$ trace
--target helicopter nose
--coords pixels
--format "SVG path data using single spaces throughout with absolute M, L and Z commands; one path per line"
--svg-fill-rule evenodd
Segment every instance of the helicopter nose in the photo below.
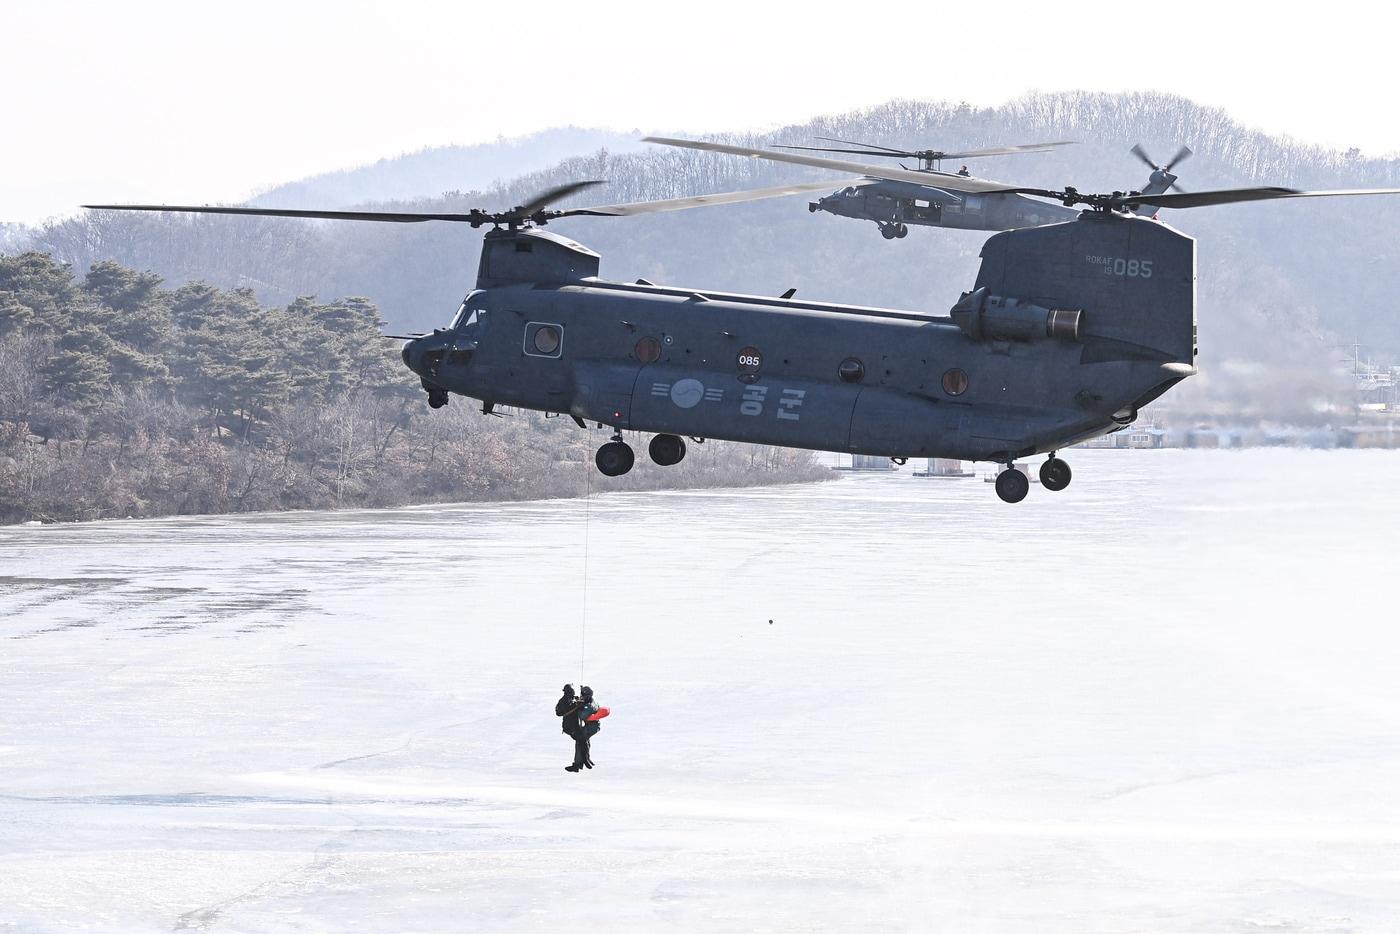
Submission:
M 405 366 L 412 371 L 419 372 L 416 364 L 420 354 L 418 347 L 419 342 L 418 338 L 405 341 L 401 349 L 401 357 Z
M 405 365 L 415 374 L 428 379 L 436 379 L 443 364 L 451 344 L 451 336 L 436 332 L 432 334 L 409 340 L 401 348 L 401 357 Z

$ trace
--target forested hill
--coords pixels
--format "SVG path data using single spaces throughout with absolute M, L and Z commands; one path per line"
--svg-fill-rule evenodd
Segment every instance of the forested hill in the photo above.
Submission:
M 1199 239 L 1201 375 L 1169 400 L 1265 414 L 1306 412 L 1333 387 L 1336 346 L 1358 338 L 1375 356 L 1400 356 L 1400 239 L 1395 233 L 1400 197 L 1229 206 L 1163 213 L 1164 219 Z M 822 135 L 899 146 L 975 147 L 1052 139 L 1081 141 L 1052 153 L 978 160 L 978 175 L 1022 184 L 1101 191 L 1142 187 L 1149 171 L 1127 152 L 1136 141 L 1161 160 L 1185 142 L 1196 154 L 1178 168 L 1187 190 L 1271 183 L 1308 188 L 1400 186 L 1400 160 L 1365 159 L 1268 136 L 1242 126 L 1225 113 L 1168 94 L 1036 94 L 988 110 L 941 102 L 900 101 L 737 140 L 753 144 L 803 143 Z M 96 213 L 39 230 L 35 245 L 82 268 L 101 258 L 155 271 L 176 284 L 195 279 L 251 288 L 264 300 L 283 304 L 302 294 L 372 296 L 395 328 L 422 328 L 445 322 L 473 281 L 481 233 L 448 224 L 403 225 Z M 801 197 L 640 218 L 567 220 L 555 226 L 603 253 L 604 276 L 775 294 L 793 285 L 808 298 L 898 306 L 943 313 L 974 280 L 983 233 L 914 229 L 906 240 L 884 241 L 871 224 L 809 212 Z M 658 147 L 640 153 L 583 155 L 492 189 L 398 203 L 404 209 L 460 211 L 474 206 L 503 209 L 566 179 L 606 178 L 610 184 L 577 197 L 576 204 L 653 199 L 827 176 L 816 170 Z
M 373 164 L 329 172 L 276 186 L 249 200 L 255 206 L 293 208 L 308 204 L 330 209 L 354 206 L 368 202 L 437 196 L 443 192 L 491 185 L 551 166 L 568 157 L 601 149 L 619 153 L 639 150 L 644 146 L 634 134 L 565 126 L 515 138 L 468 146 L 460 145 L 432 147 L 401 156 L 381 159 Z
M 399 504 L 419 502 L 568 496 L 585 492 L 601 432 L 580 431 L 569 419 L 490 418 L 464 401 L 431 414 L 416 383 L 398 361 L 398 343 L 383 339 L 377 308 L 361 297 L 324 302 L 302 297 L 284 306 L 265 306 L 247 289 L 221 290 L 199 282 L 166 289 L 158 276 L 103 260 L 80 277 L 42 253 L 0 256 L 0 522 Z M 624 489 L 787 482 L 829 475 L 807 453 L 718 443 L 696 446 L 680 466 L 663 469 L 644 464 L 624 478 L 592 480 L 595 489 Z

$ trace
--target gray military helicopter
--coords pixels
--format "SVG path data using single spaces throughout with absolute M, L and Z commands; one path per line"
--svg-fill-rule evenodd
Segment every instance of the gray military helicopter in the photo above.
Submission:
M 908 150 L 820 137 L 825 142 L 841 143 L 859 148 L 776 146 L 782 150 L 835 153 L 918 160 L 917 172 L 932 176 L 924 185 L 870 176 L 863 185 L 849 185 L 808 204 L 809 211 L 873 221 L 886 239 L 906 238 L 910 224 L 980 230 L 1001 230 L 1070 220 L 1077 212 L 1014 194 L 979 194 L 938 187 L 940 176 L 952 175 L 954 179 L 972 177 L 965 164 L 957 173 L 943 173 L 942 160 L 960 160 L 991 156 L 1042 152 L 1072 144 L 1072 140 L 949 152 L 934 149 Z
M 1136 193 L 1089 194 L 1007 186 L 1001 192 L 1053 199 L 1068 208 L 1085 207 L 1069 222 L 997 233 L 984 244 L 977 280 L 941 315 L 794 300 L 793 289 L 775 298 L 600 279 L 600 254 L 542 227 L 570 216 L 626 216 L 795 193 L 783 187 L 641 203 L 558 210 L 548 206 L 597 182 L 580 182 L 551 190 L 512 211 L 457 214 L 102 204 L 93 208 L 399 222 L 448 221 L 487 226 L 476 282 L 448 326 L 405 340 L 401 357 L 438 408 L 456 394 L 479 400 L 487 414 L 498 404 L 571 416 L 583 428 L 591 421 L 614 432 L 594 457 L 601 473 L 615 477 L 630 471 L 636 457 L 623 431 L 653 432 L 647 451 L 656 465 L 674 465 L 686 457 L 686 440 L 710 438 L 904 458 L 926 456 L 1001 463 L 1047 454 L 1039 472 L 1043 488 L 1058 492 L 1071 484 L 1071 467 L 1055 453 L 1068 445 L 1130 425 L 1141 408 L 1196 372 L 1195 240 L 1152 218 L 1132 213 L 1137 207 L 1184 208 L 1273 199 L 1400 192 L 1400 188 L 1308 192 L 1269 187 L 1147 195 Z M 1007 503 L 1025 498 L 1030 482 L 1020 470 L 1006 469 L 997 477 L 996 492 Z M 977 191 L 992 191 L 985 180 L 965 179 Z
M 902 150 L 841 140 L 823 139 L 862 148 L 781 146 L 777 149 L 917 159 L 917 169 L 897 168 L 692 140 L 648 136 L 647 142 L 816 167 L 863 172 L 863 176 L 808 204 L 808 210 L 874 222 L 885 239 L 906 238 L 910 224 L 969 230 L 1009 230 L 1069 221 L 1077 216 L 1078 211 L 1023 195 L 1003 183 L 974 178 L 964 166 L 957 174 L 941 171 L 942 160 L 1049 151 L 1073 143 L 1065 141 L 952 152 L 933 150 Z M 1158 166 L 1138 144 L 1131 151 L 1154 170 L 1140 194 L 1153 195 L 1173 189 L 1177 178 L 1170 170 L 1192 152 L 1184 146 L 1167 166 Z M 972 187 L 981 181 L 990 187 Z M 1149 205 L 1136 210 L 1151 212 Z

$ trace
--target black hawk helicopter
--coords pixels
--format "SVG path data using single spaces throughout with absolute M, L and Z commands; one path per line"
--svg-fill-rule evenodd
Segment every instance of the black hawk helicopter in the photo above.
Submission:
M 99 204 L 89 208 L 399 222 L 446 221 L 486 227 L 477 280 L 448 326 L 406 340 L 400 354 L 437 408 L 455 394 L 477 399 L 488 413 L 498 404 L 567 415 L 614 430 L 594 459 L 608 477 L 627 473 L 635 462 L 623 430 L 653 433 L 647 452 L 657 465 L 674 465 L 686 456 L 686 439 L 709 438 L 903 458 L 925 456 L 1001 463 L 1048 453 L 1039 475 L 1046 490 L 1063 491 L 1071 481 L 1071 469 L 1055 452 L 1071 444 L 1120 429 L 1133 421 L 1141 408 L 1196 371 L 1196 241 L 1153 218 L 1133 214 L 1138 207 L 1183 208 L 1285 198 L 1392 193 L 1400 190 L 1304 191 L 1273 187 L 1148 195 L 1132 192 L 1097 194 L 1015 187 L 966 178 L 973 191 L 1038 196 L 1083 209 L 1068 222 L 1002 232 L 985 242 L 978 278 L 943 317 L 898 310 L 796 301 L 791 290 L 778 298 L 603 280 L 597 252 L 542 228 L 550 221 L 570 216 L 625 216 L 794 194 L 801 185 L 660 201 L 559 210 L 548 205 L 598 182 L 581 182 L 555 188 L 510 211 L 458 214 Z M 1024 499 L 1030 483 L 1021 470 L 1007 469 L 996 480 L 997 495 L 1009 503 Z
M 899 168 L 700 141 L 648 136 L 647 141 L 666 145 L 816 167 L 863 172 L 863 177 L 842 183 L 843 187 L 808 204 L 808 210 L 874 222 L 885 239 L 905 238 L 911 225 L 994 231 L 1039 226 L 1073 220 L 1078 211 L 1022 195 L 1003 183 L 976 178 L 964 167 L 954 174 L 941 171 L 942 160 L 1050 151 L 1073 141 L 1048 142 L 967 151 L 905 150 L 827 138 L 820 139 L 862 148 L 781 146 L 777 149 L 917 159 L 918 169 Z M 1154 170 L 1140 194 L 1153 195 L 1174 189 L 1177 178 L 1170 170 L 1192 152 L 1184 146 L 1166 166 L 1156 165 L 1138 144 L 1131 151 Z M 1135 211 L 1151 213 L 1151 207 L 1141 206 Z

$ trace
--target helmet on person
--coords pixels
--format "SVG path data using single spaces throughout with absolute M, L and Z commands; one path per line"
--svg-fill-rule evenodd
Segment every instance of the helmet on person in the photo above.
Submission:
M 562 689 L 564 695 L 569 696 L 574 696 L 575 690 L 572 684 L 565 684 Z
M 583 686 L 580 692 L 580 696 L 587 699 L 591 699 L 593 695 L 593 689 L 589 686 Z

